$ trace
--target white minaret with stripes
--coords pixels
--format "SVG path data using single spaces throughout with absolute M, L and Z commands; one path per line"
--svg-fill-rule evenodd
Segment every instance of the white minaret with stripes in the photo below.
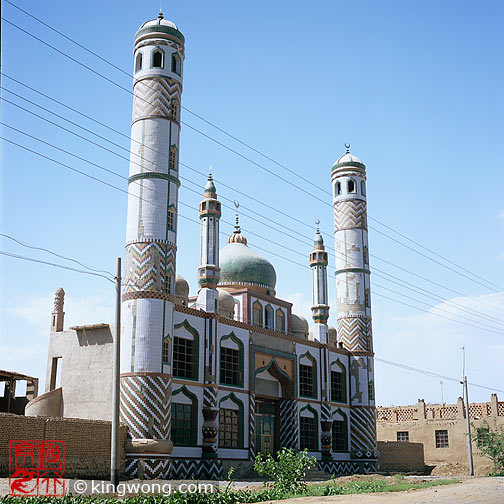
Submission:
M 346 143 L 346 153 L 338 159 L 332 168 L 331 176 L 333 192 L 334 223 L 336 267 L 337 325 L 337 340 L 339 345 L 351 352 L 350 360 L 351 450 L 352 458 L 375 461 L 377 455 L 376 448 L 375 408 L 374 395 L 374 368 L 370 295 L 370 277 L 367 222 L 366 183 L 366 167 L 358 158 L 350 153 L 349 147 Z
M 317 229 L 313 249 L 310 255 L 310 266 L 312 270 L 312 317 L 314 321 L 313 334 L 314 340 L 318 341 L 325 344 L 328 342 L 328 327 L 327 323 L 329 315 L 328 297 L 327 276 L 328 257 L 325 248 L 323 238 L 318 228 Z
M 157 19 L 144 23 L 135 34 L 134 58 L 133 111 L 131 132 L 130 168 L 123 299 L 123 346 L 132 349 L 123 366 L 121 381 L 121 415 L 136 438 L 170 439 L 171 377 L 171 353 L 173 334 L 174 291 L 176 259 L 178 192 L 180 117 L 184 52 L 184 37 L 175 24 L 165 19 L 160 12 Z
M 204 190 L 204 196 L 199 208 L 199 214 L 201 226 L 201 237 L 200 266 L 198 269 L 198 280 L 200 287 L 197 300 L 197 307 L 204 311 L 217 313 L 219 296 L 217 289 L 217 285 L 220 277 L 219 258 L 219 222 L 221 215 L 221 206 L 217 198 L 216 190 L 211 173 Z

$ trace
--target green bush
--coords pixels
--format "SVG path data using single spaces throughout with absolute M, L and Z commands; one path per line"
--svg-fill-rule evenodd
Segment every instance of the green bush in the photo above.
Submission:
M 476 427 L 473 423 L 473 429 L 474 429 L 472 437 L 476 443 L 481 454 L 493 460 L 495 473 L 500 473 L 504 471 L 504 426 L 497 426 L 496 421 L 493 430 L 485 419 L 480 426 Z
M 308 450 L 306 449 L 298 453 L 291 449 L 283 448 L 276 454 L 276 459 L 270 454 L 266 457 L 261 454 L 257 455 L 254 464 L 254 468 L 259 475 L 264 476 L 269 476 L 273 481 L 273 487 L 278 493 L 293 492 L 298 492 L 306 488 L 305 478 L 308 470 L 316 465 L 316 458 L 308 456 Z

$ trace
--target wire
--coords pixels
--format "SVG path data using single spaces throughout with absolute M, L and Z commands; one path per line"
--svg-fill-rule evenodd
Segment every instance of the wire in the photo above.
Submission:
M 92 271 L 97 272 L 105 273 L 109 275 L 113 278 L 115 275 L 105 270 L 96 269 L 78 261 L 75 259 L 63 256 L 56 253 L 48 249 L 28 244 L 17 239 L 4 233 L 0 233 L 0 235 L 13 241 L 25 247 L 32 249 L 44 251 L 57 257 L 66 260 L 74 262 L 87 269 Z
M 110 278 L 106 276 L 101 274 L 83 270 L 81 270 L 74 268 L 45 261 L 27 257 L 3 251 L 0 251 L 0 254 L 6 256 L 32 262 L 39 263 L 72 271 L 84 274 L 96 276 L 101 277 L 113 283 L 115 282 Z
M 480 276 L 475 274 L 451 261 L 447 259 L 443 256 L 425 247 L 396 231 L 368 215 L 370 220 L 373 220 L 377 222 L 444 260 L 453 264 L 472 275 L 497 288 L 498 292 L 486 285 L 430 257 L 375 228 L 369 225 L 369 228 L 410 250 L 431 261 L 463 277 L 488 289 L 501 294 L 504 288 L 487 280 Z M 181 123 L 246 160 L 266 171 L 272 175 L 282 180 L 286 183 L 315 198 L 323 203 L 332 207 L 330 203 L 294 184 L 289 180 L 284 178 L 224 144 L 194 127 L 182 121 Z M 116 82 L 77 60 L 71 56 L 25 30 L 9 20 L 2 18 L 4 21 L 59 53 L 118 87 L 133 95 L 132 91 L 122 86 Z M 32 15 L 27 13 L 31 17 L 35 19 L 56 32 L 75 43 L 97 57 L 117 68 L 105 59 L 80 44 Z M 204 121 L 220 130 L 219 128 L 209 121 Z M 302 178 L 304 178 L 287 168 L 290 173 L 293 173 Z M 223 130 L 228 136 L 232 136 Z M 9 2 L 12 5 L 17 8 L 13 3 Z M 329 194 L 326 190 L 320 189 Z M 121 72 L 126 73 L 122 69 Z
M 430 377 L 441 378 L 445 380 L 461 383 L 460 379 L 455 378 L 433 372 L 420 369 L 403 364 L 390 361 L 379 358 L 375 356 L 374 360 L 380 362 L 407 370 L 420 373 Z M 504 390 L 499 389 L 468 382 L 468 385 L 481 388 L 504 393 Z
M 12 126 L 2 122 L 0 124 L 1 124 L 22 134 L 42 143 L 74 157 L 89 164 L 121 178 L 124 180 L 128 181 L 128 178 L 111 170 L 80 156 L 76 155 L 71 152 L 65 150 L 58 147 L 39 138 L 22 131 Z M 494 330 L 498 328 L 489 325 L 482 322 L 476 321 L 474 319 L 470 319 L 461 315 L 459 315 L 460 318 L 474 322 L 490 328 Z M 306 257 L 303 253 L 285 246 L 284 245 L 284 249 L 288 250 L 303 257 Z M 492 322 L 494 322 L 484 315 L 480 314 L 474 310 L 476 316 L 480 316 L 481 318 L 485 318 Z M 452 303 L 460 307 L 461 310 L 471 314 L 474 314 L 467 310 L 461 306 L 456 303 Z M 439 310 L 443 311 L 451 315 L 458 316 L 452 312 L 435 307 Z M 428 303 L 423 302 L 415 299 L 408 296 L 404 296 L 423 304 L 429 306 Z M 179 204 L 189 207 L 191 210 L 193 207 L 179 200 Z M 398 284 L 398 282 L 395 282 L 382 275 L 376 274 L 385 279 L 394 283 Z M 432 297 L 422 293 L 417 290 L 415 291 L 430 299 L 434 299 Z M 221 219 L 221 221 L 233 227 L 233 223 Z M 249 233 L 260 238 L 264 238 L 260 235 L 249 231 Z M 438 300 L 442 300 L 442 301 L 450 303 L 450 300 L 445 300 L 436 295 Z M 268 252 L 279 257 L 283 258 L 283 256 L 270 251 Z M 382 287 L 384 288 L 398 294 L 397 291 L 393 291 L 392 289 L 388 289 L 387 287 Z M 115 154 L 127 160 L 128 159 L 116 153 Z M 157 192 L 160 194 L 157 190 L 152 189 L 155 193 Z M 409 283 L 399 279 L 402 282 L 407 284 Z M 296 264 L 300 265 L 302 264 L 292 261 Z M 140 198 L 144 201 L 149 202 L 143 198 Z M 99 144 L 92 143 L 99 146 Z M 41 117 L 38 114 L 37 117 Z M 78 135 L 81 138 L 85 138 Z M 421 289 L 425 291 L 430 292 L 423 289 Z M 22 108 L 26 111 L 27 109 Z M 7 102 L 12 103 L 7 100 Z M 72 131 L 64 129 L 67 131 Z M 496 332 L 495 330 L 491 332 Z M 130 162 L 135 163 L 133 161 Z M 500 332 L 497 333 L 500 334 Z M 114 151 L 109 151 L 112 152 Z M 132 193 L 127 193 L 130 194 Z M 155 205 L 158 206 L 160 205 Z M 304 266 L 306 265 L 301 265 Z M 396 278 L 398 277 L 393 277 Z
M 474 314 L 480 317 L 488 320 L 491 322 L 497 321 L 499 323 L 503 321 L 493 316 L 484 315 L 480 312 L 469 308 L 469 309 L 460 304 L 455 302 L 456 301 L 447 300 L 439 296 L 432 292 L 422 288 L 414 285 L 391 274 L 377 268 L 373 270 L 384 273 L 385 276 L 376 273 L 374 274 L 378 276 L 386 279 L 386 280 L 399 285 L 398 282 L 389 279 L 388 277 L 394 278 L 400 282 L 407 285 L 417 289 L 416 292 L 430 299 L 436 299 L 452 305 L 456 306 L 461 310 L 467 313 Z M 57 116 L 59 118 L 68 122 L 73 125 L 85 130 L 85 131 L 94 135 L 102 139 L 123 150 L 129 152 L 129 150 L 102 136 L 64 117 L 26 98 L 4 87 L 4 90 L 44 110 L 45 111 Z M 54 125 L 91 143 L 99 147 L 104 149 L 108 152 L 110 152 L 119 157 L 128 161 L 129 159 L 114 152 L 86 138 L 79 135 L 74 132 L 55 123 L 39 115 L 8 100 L 4 99 L 4 100 L 13 105 L 29 113 Z M 26 133 L 11 126 L 5 125 L 19 132 L 48 145 L 56 149 L 66 153 L 106 171 L 115 175 L 119 175 L 117 173 L 110 170 L 88 160 L 80 157 L 76 155 L 44 141 L 39 138 L 31 136 Z M 280 231 L 273 226 L 269 224 L 259 220 L 255 216 L 250 215 L 249 217 L 254 220 L 276 231 Z M 287 233 L 283 233 L 302 243 L 308 245 L 312 245 Z M 192 184 L 197 185 L 196 183 L 192 181 L 181 176 L 178 176 L 182 179 Z M 300 255 L 305 256 L 301 252 L 290 249 L 291 251 Z M 139 166 L 143 169 L 146 169 L 141 165 L 131 160 L 130 162 Z M 200 192 L 190 188 L 186 188 L 195 193 L 200 194 Z M 419 289 L 432 295 L 429 296 L 418 290 Z M 345 256 L 341 252 L 334 251 L 341 256 Z M 232 201 L 224 196 L 220 196 L 228 201 Z M 161 166 L 154 163 L 153 164 L 164 169 L 165 168 Z M 251 232 L 253 234 L 262 238 L 262 236 Z M 296 233 L 300 236 L 303 236 L 303 238 L 307 238 L 303 235 Z M 223 222 L 232 225 L 232 224 L 223 220 Z M 335 250 L 330 247 L 326 247 L 330 250 Z M 282 224 L 278 223 L 277 224 L 285 228 Z M 155 189 L 149 188 L 149 189 L 154 191 L 156 193 Z M 127 180 L 126 176 L 121 178 Z M 225 207 L 232 208 L 226 205 L 223 205 Z M 389 263 L 388 261 L 384 260 L 382 261 Z M 491 305 L 487 305 L 495 308 L 497 308 Z M 267 219 L 273 222 L 271 219 Z M 150 171 L 155 171 L 153 170 L 147 170 Z M 336 254 L 331 254 L 334 256 Z M 428 281 L 428 279 L 424 279 Z M 10 78 L 9 76 L 6 77 Z M 107 127 L 106 125 L 103 126 Z

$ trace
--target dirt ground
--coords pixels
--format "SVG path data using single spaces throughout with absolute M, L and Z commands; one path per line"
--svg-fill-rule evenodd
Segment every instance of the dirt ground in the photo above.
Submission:
M 504 504 L 504 477 L 496 478 L 481 478 L 465 479 L 460 483 L 417 490 L 411 490 L 403 492 L 397 492 L 366 494 L 359 494 L 340 496 L 316 497 L 305 497 L 280 501 L 275 501 L 284 504 L 389 504 Z

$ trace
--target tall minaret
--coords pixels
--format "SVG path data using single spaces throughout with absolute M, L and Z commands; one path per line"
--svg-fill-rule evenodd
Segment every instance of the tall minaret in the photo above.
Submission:
M 328 343 L 328 328 L 327 323 L 329 315 L 327 279 L 327 274 L 328 256 L 325 250 L 323 238 L 317 227 L 313 250 L 310 254 L 310 266 L 312 269 L 312 317 L 314 321 L 313 336 L 315 340 L 324 343 Z
M 126 364 L 129 372 L 121 377 L 121 415 L 133 434 L 133 438 L 170 440 L 171 380 L 171 352 L 172 348 L 177 225 L 180 118 L 184 49 L 184 37 L 173 22 L 166 20 L 161 12 L 158 18 L 144 23 L 135 34 L 134 57 L 133 112 L 131 132 L 130 170 L 123 298 L 123 345 L 131 348 L 130 360 Z
M 338 159 L 332 168 L 331 177 L 332 181 L 335 231 L 337 315 L 337 340 L 339 345 L 351 352 L 350 360 L 351 394 L 350 400 L 351 410 L 351 448 L 352 458 L 366 459 L 373 464 L 377 456 L 376 447 L 375 408 L 374 395 L 374 376 L 370 291 L 370 279 L 367 224 L 366 189 L 366 167 L 358 158 L 350 154 L 350 145 L 345 143 L 346 153 Z
M 216 189 L 210 172 L 204 191 L 203 199 L 200 204 L 199 210 L 199 214 L 201 225 L 201 245 L 200 266 L 198 269 L 198 279 L 200 287 L 197 300 L 197 307 L 203 311 L 218 313 L 218 301 L 219 297 L 217 289 L 217 285 L 220 277 L 219 258 L 219 222 L 221 215 L 221 205 L 217 198 Z

